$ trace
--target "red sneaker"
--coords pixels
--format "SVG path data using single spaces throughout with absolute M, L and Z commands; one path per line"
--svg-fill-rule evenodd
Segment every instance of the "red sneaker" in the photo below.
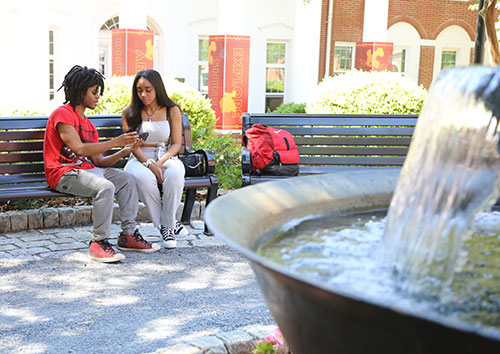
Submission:
M 122 261 L 120 260 L 126 259 L 124 255 L 115 251 L 112 246 L 107 240 L 101 241 L 90 241 L 89 256 L 92 260 L 100 262 L 108 263 Z
M 141 235 L 137 229 L 136 229 L 133 235 L 125 235 L 122 233 L 120 234 L 117 245 L 117 248 L 122 251 L 130 251 L 148 253 L 159 251 L 161 247 L 159 244 L 154 244 L 143 239 L 142 235 Z

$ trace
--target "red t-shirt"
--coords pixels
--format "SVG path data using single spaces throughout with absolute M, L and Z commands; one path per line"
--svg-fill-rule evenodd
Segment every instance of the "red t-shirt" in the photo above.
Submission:
M 72 125 L 83 143 L 98 143 L 98 137 L 97 129 L 87 117 L 81 118 L 71 105 L 67 104 L 57 108 L 50 116 L 47 125 L 44 138 L 44 149 L 43 147 L 45 173 L 48 184 L 55 189 L 61 177 L 72 169 L 90 169 L 95 167 L 92 163 L 90 159 L 84 156 L 78 156 L 63 143 L 56 126 L 60 123 Z

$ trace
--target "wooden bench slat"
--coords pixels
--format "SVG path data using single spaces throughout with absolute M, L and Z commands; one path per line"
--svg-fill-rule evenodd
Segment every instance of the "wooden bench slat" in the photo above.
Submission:
M 40 172 L 42 173 L 26 174 L 3 175 L 0 174 L 0 186 L 4 184 L 16 184 L 16 185 L 25 183 L 42 182 L 46 182 L 46 180 L 44 172 Z
M 307 156 L 300 156 L 300 165 L 383 165 L 398 166 L 402 165 L 405 159 L 405 156 L 400 157 L 394 156 L 381 157 L 379 156 L 367 156 L 369 157 L 361 156 L 338 157 L 332 156 L 313 156 L 315 157 Z
M 358 136 L 348 137 L 336 137 L 300 136 L 293 136 L 297 146 L 306 145 L 321 145 L 325 146 L 334 145 L 375 145 L 398 146 L 409 146 L 411 142 L 411 137 L 362 137 Z
M 15 153 L 11 151 L 11 153 L 5 154 L 0 154 L 0 163 L 6 163 L 27 162 L 43 162 L 43 152 L 39 151 L 40 152 L 31 152 Z
M 340 146 L 332 147 L 321 147 L 317 146 L 315 147 L 298 147 L 299 152 L 301 156 L 304 155 L 399 155 L 406 156 L 408 149 L 407 147 L 338 147 Z
M 40 172 L 44 172 L 44 167 L 43 163 L 31 163 L 26 164 L 16 164 L 0 165 L 0 174 L 19 174 L 23 173 Z
M 398 127 L 394 128 L 382 127 L 340 127 L 290 127 L 286 129 L 294 136 L 306 135 L 325 136 L 333 136 L 331 135 L 340 136 L 387 136 L 412 136 L 414 128 L 402 128 Z
M 0 152 L 6 152 L 27 151 L 43 151 L 43 141 L 23 141 L 21 142 L 0 142 Z M 1 161 L 1 157 L 0 155 L 0 159 Z
M 278 128 L 282 127 L 288 130 L 287 128 L 293 126 L 310 126 L 308 125 L 317 126 L 415 126 L 417 118 L 387 118 L 373 117 L 347 117 L 343 116 L 337 117 L 304 117 L 294 117 L 282 118 L 278 117 L 260 118 L 256 118 L 252 117 L 252 124 L 262 124 Z

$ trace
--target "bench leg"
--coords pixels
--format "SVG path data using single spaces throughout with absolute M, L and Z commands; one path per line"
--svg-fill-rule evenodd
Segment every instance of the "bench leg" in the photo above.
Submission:
M 181 222 L 184 224 L 189 225 L 190 223 L 191 215 L 195 200 L 196 194 L 196 188 L 188 188 L 190 189 L 186 189 L 184 206 L 181 218 Z
M 205 208 L 207 207 L 209 203 L 217 197 L 218 187 L 218 181 L 214 183 L 213 183 L 208 189 Z M 210 231 L 205 222 L 205 225 L 204 234 L 208 236 L 213 236 L 213 233 Z

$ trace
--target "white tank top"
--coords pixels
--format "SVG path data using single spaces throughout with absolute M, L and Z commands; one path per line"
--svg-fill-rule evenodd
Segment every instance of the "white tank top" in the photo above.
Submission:
M 166 143 L 170 136 L 170 127 L 169 123 L 166 119 L 165 121 L 143 121 L 140 129 L 140 133 L 147 132 L 150 134 L 145 141 L 145 144 L 155 144 Z

